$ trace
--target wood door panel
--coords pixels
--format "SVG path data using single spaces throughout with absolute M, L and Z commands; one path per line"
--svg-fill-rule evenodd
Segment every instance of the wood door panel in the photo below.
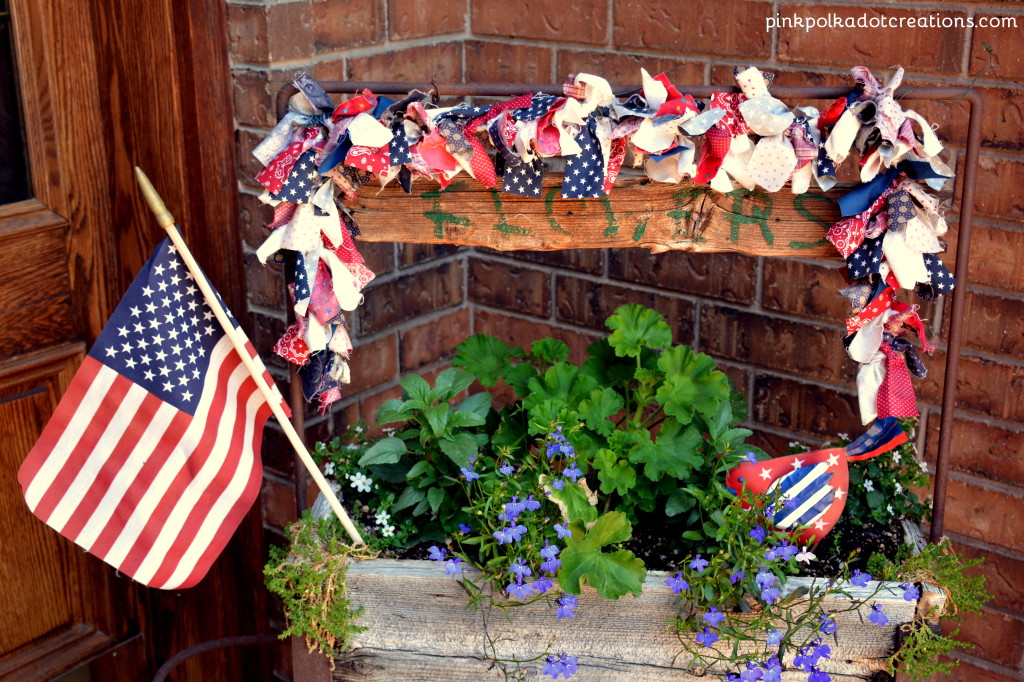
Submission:
M 0 651 L 11 652 L 54 631 L 71 625 L 75 619 L 76 605 L 67 590 L 65 557 L 70 544 L 32 514 L 25 505 L 17 475 L 21 463 L 35 442 L 82 359 L 80 346 L 73 346 L 56 355 L 50 362 L 28 368 L 24 381 L 12 375 L 0 387 L 0 440 L 4 445 L 0 450 L 0 517 L 5 521 L 0 526 L 0 584 L 4 584 L 4 599 L 0 600 Z

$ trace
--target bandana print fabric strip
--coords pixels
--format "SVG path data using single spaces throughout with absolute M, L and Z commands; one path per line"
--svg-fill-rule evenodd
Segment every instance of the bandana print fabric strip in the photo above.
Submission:
M 315 128 L 307 128 L 301 138 L 290 145 L 282 152 L 268 165 L 256 175 L 256 180 L 273 194 L 280 192 L 293 167 L 301 156 L 313 145 L 319 135 L 319 131 Z
M 17 473 L 28 505 L 35 515 L 64 536 L 138 582 L 162 589 L 182 589 L 196 584 L 203 577 L 257 497 L 263 476 L 259 453 L 264 424 L 272 411 L 169 240 L 165 238 L 135 279 L 87 355 L 38 441 Z M 263 367 L 248 341 L 245 350 Z M 263 375 L 272 388 L 274 383 L 265 369 Z

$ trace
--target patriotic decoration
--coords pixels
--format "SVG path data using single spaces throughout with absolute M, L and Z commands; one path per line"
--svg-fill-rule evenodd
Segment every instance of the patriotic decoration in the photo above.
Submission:
M 135 279 L 82 364 L 40 438 L 23 463 L 18 475 L 29 509 L 45 523 L 86 550 L 143 584 L 164 589 L 192 587 L 203 578 L 257 497 L 263 477 L 259 453 L 263 429 L 271 409 L 168 238 L 164 239 Z M 262 366 L 248 341 L 250 356 Z
M 918 336 L 924 353 L 931 353 L 916 306 L 901 302 L 897 293 L 907 288 L 927 301 L 951 291 L 957 282 L 938 258 L 947 228 L 939 202 L 925 190 L 941 190 L 954 173 L 939 157 L 942 147 L 930 125 L 916 112 L 902 108 L 894 96 L 904 77 L 901 68 L 883 85 L 866 67 L 852 68 L 853 86 L 821 112 L 808 106 L 790 107 L 770 94 L 773 76 L 754 67 L 733 69 L 739 92 L 714 92 L 705 103 L 679 90 L 665 74 L 640 73 L 641 87 L 620 100 L 605 79 L 591 74 L 571 75 L 559 93 L 528 93 L 491 105 L 434 106 L 427 93 L 413 91 L 397 102 L 362 91 L 336 105 L 309 76 L 299 75 L 289 114 L 253 152 L 265 168 L 256 177 L 267 190 L 261 198 L 276 208 L 270 236 L 256 254 L 264 261 L 281 249 L 295 252 L 298 263 L 293 302 L 297 318 L 275 350 L 300 367 L 308 397 L 326 412 L 348 381 L 351 344 L 344 314 L 359 305 L 362 289 L 374 278 L 353 245 L 358 230 L 344 202 L 355 200 L 360 185 L 397 181 L 408 194 L 416 181 L 444 191 L 463 173 L 496 192 L 550 201 L 555 189 L 542 197 L 545 173 L 562 172 L 560 198 L 599 201 L 610 195 L 623 168 L 641 169 L 652 181 L 677 183 L 685 179 L 724 194 L 736 189 L 805 193 L 814 184 L 824 191 L 834 188 L 838 166 L 858 155 L 861 184 L 838 199 L 844 217 L 825 234 L 845 261 L 851 310 L 845 343 L 851 357 L 861 365 L 858 387 L 862 421 L 867 424 L 880 415 L 907 416 L 918 414 L 902 351 L 884 340 Z M 437 212 L 437 230 L 468 224 L 467 218 Z
M 845 447 L 802 453 L 755 462 L 743 462 L 729 471 L 726 478 L 726 485 L 735 494 L 745 491 L 776 501 L 767 514 L 776 529 L 793 532 L 796 544 L 807 545 L 820 540 L 835 526 L 844 508 L 849 485 L 848 461 L 867 459 L 887 452 L 907 441 L 907 436 L 896 417 L 876 421 L 860 438 Z

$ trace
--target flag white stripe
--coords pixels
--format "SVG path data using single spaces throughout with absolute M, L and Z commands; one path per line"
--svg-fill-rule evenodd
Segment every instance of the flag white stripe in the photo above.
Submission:
M 68 425 L 25 491 L 25 498 L 29 508 L 34 511 L 49 488 L 52 481 L 57 477 L 92 421 L 97 410 L 118 373 L 112 371 L 107 374 L 101 371 L 92 383 L 81 401 Z
M 126 494 L 133 486 L 136 478 L 142 468 L 152 455 L 169 425 L 179 412 L 172 404 L 161 402 L 160 406 L 136 445 L 114 478 L 106 492 L 75 541 L 80 546 L 87 550 L 91 548 L 110 521 L 112 515 Z
M 228 354 L 234 352 L 229 340 L 225 338 L 216 345 L 211 353 L 211 360 L 207 371 L 211 379 L 205 383 L 196 416 L 190 424 L 178 443 L 169 454 L 147 490 L 141 496 L 138 504 L 108 552 L 101 559 L 115 566 L 121 565 L 145 528 L 154 510 L 163 499 L 164 495 L 202 439 L 210 412 L 210 406 L 217 391 L 217 379 L 221 365 Z M 237 384 L 227 390 L 237 389 Z
M 220 530 L 224 520 L 233 510 L 241 496 L 252 474 L 254 461 L 253 448 L 254 423 L 259 407 L 265 401 L 260 391 L 254 391 L 245 408 L 243 452 L 230 483 L 205 518 L 198 532 L 186 551 L 182 555 L 174 572 L 163 585 L 153 585 L 165 589 L 174 589 L 190 576 L 197 562 Z
M 148 391 L 136 384 L 131 384 L 122 401 L 105 427 L 101 436 L 49 517 L 45 522 L 60 533 L 74 513 L 91 487 L 96 484 L 96 476 L 112 453 L 123 436 L 127 426 L 131 423 Z M 114 371 L 104 366 L 99 372 Z
M 153 577 L 167 557 L 193 510 L 214 479 L 222 470 L 231 451 L 230 444 L 240 417 L 237 413 L 237 402 L 235 398 L 241 390 L 241 384 L 250 376 L 246 366 L 239 364 L 228 379 L 228 399 L 223 413 L 218 420 L 215 442 L 210 449 L 209 455 L 199 471 L 193 477 L 186 488 L 178 498 L 171 513 L 164 523 L 157 538 L 133 577 L 144 584 L 150 584 Z
M 801 492 L 822 475 L 827 472 L 828 466 L 826 463 L 817 463 L 811 471 L 800 480 L 796 485 L 785 491 L 783 500 L 796 498 Z M 789 476 L 780 477 L 768 490 L 771 491 Z
M 803 515 L 822 499 L 832 492 L 832 487 L 827 485 L 814 493 L 809 500 L 782 520 L 778 527 L 783 528 L 789 528 L 795 524 Z M 822 516 L 827 509 L 827 508 L 810 520 L 810 524 Z

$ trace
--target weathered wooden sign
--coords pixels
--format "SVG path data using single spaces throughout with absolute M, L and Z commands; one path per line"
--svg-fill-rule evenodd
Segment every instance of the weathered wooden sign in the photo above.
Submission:
M 439 243 L 488 247 L 501 250 L 546 250 L 618 247 L 644 247 L 656 252 L 671 250 L 737 252 L 758 255 L 801 257 L 836 257 L 836 249 L 824 239 L 828 228 L 841 218 L 836 200 L 815 189 L 799 196 L 785 191 L 771 194 L 740 189 L 723 195 L 703 185 L 655 183 L 644 177 L 620 178 L 608 198 L 561 199 L 561 175 L 547 175 L 540 198 L 518 197 L 487 188 L 473 180 L 458 180 L 444 190 L 413 187 L 413 193 L 407 195 L 394 182 L 383 190 L 367 185 L 360 190 L 357 202 L 349 205 L 361 230 L 360 240 L 378 242 Z

